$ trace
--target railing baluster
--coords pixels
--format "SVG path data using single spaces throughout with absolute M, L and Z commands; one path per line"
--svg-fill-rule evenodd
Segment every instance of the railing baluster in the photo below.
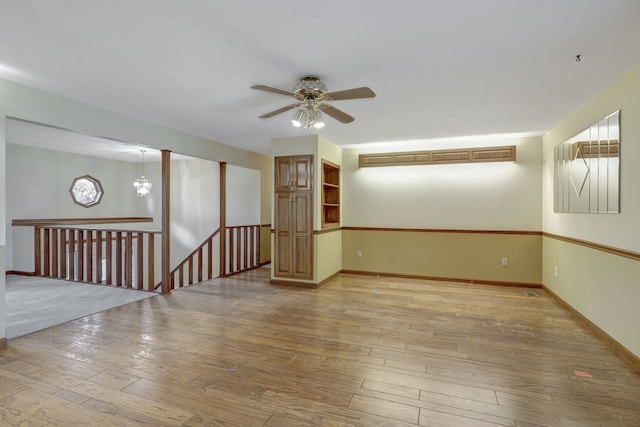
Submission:
M 132 287 L 133 275 L 133 233 L 127 231 L 125 234 L 125 285 L 128 289 Z
M 228 228 L 229 238 L 228 252 L 229 256 L 229 266 L 228 273 L 232 273 L 233 271 L 234 259 L 234 237 L 233 228 Z
M 122 243 L 123 241 L 122 236 L 122 232 L 118 231 L 116 234 L 116 244 L 115 248 L 116 252 L 116 286 L 122 286 L 123 270 Z
M 144 286 L 143 281 L 144 266 L 143 255 L 144 257 L 143 232 L 138 232 L 136 236 L 136 249 L 137 253 L 136 268 L 136 289 L 143 289 Z
M 96 235 L 96 273 L 95 282 L 101 284 L 103 275 L 102 258 L 102 251 L 103 237 L 102 239 L 103 234 L 102 230 L 97 230 Z
M 155 283 L 154 276 L 154 271 L 155 267 L 154 260 L 155 255 L 154 246 L 154 233 L 147 233 L 148 251 L 148 273 L 147 290 L 152 291 L 154 290 Z
M 203 251 L 202 247 L 198 249 L 198 282 L 201 282 L 203 279 Z
M 68 262 L 69 280 L 76 281 L 75 273 L 76 241 L 76 235 L 74 229 L 69 229 L 69 245 L 68 250 L 69 248 Z
M 36 276 L 41 276 L 41 251 L 40 247 L 41 243 L 40 241 L 41 237 L 41 227 L 34 227 L 34 272 Z
M 207 263 L 208 264 L 207 279 L 210 280 L 213 278 L 213 237 L 210 237 L 207 242 L 207 252 L 208 256 Z
M 253 227 L 249 225 L 249 267 L 253 267 L 253 241 L 254 237 L 253 232 L 254 234 Z
M 78 254 L 77 259 L 76 271 L 77 273 L 77 281 L 84 281 L 84 265 L 85 261 L 84 240 L 84 230 L 78 230 L 77 251 Z
M 94 272 L 93 265 L 93 230 L 86 230 L 86 242 L 87 248 L 86 252 L 87 256 L 86 261 L 87 276 L 86 281 L 89 282 L 93 282 L 93 270 Z
M 258 226 L 254 226 L 253 229 L 252 249 L 253 259 L 252 267 L 257 267 L 259 264 L 259 259 L 257 255 L 257 249 L 259 246 L 259 241 L 260 229 Z
M 51 265 L 52 268 L 51 273 L 51 277 L 58 277 L 58 241 L 59 229 L 54 228 L 50 230 L 52 231 L 51 243 L 51 258 L 52 256 Z
M 236 231 L 236 239 L 237 243 L 236 248 L 236 271 L 240 271 L 241 269 L 242 255 L 241 249 L 242 251 L 242 237 L 241 228 L 237 226 Z
M 48 228 L 43 228 L 44 239 L 43 250 L 44 264 L 43 275 L 48 277 L 51 271 L 50 268 L 50 234 L 51 230 Z
M 59 255 L 60 269 L 60 273 L 59 277 L 62 278 L 67 279 L 67 261 L 68 233 L 68 229 L 60 229 Z
M 113 265 L 113 260 L 112 256 L 113 248 L 113 239 L 111 231 L 106 231 L 106 241 L 105 245 L 106 253 L 106 285 L 113 285 L 112 277 Z

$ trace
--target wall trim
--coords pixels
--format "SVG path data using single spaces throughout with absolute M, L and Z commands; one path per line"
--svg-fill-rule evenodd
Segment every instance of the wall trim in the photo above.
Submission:
M 3 349 L 7 347 L 8 342 L 7 338 L 0 338 L 0 349 Z
M 36 276 L 36 273 L 34 272 L 25 271 L 17 270 L 8 270 L 4 273 L 7 275 L 11 275 L 30 276 Z
M 321 286 L 319 284 L 311 282 L 307 282 L 288 280 L 271 279 L 269 284 L 287 286 L 304 288 L 313 289 L 317 289 Z
M 315 230 L 314 229 L 313 234 L 317 235 L 330 233 L 340 231 L 343 229 L 340 227 L 332 227 L 334 228 L 330 228 L 319 230 Z
M 391 273 L 374 272 L 354 270 L 342 270 L 342 273 L 349 274 L 371 276 L 391 277 L 411 279 L 426 280 L 450 282 L 485 285 L 490 285 L 514 287 L 533 288 L 537 289 L 542 288 L 542 284 L 514 282 L 509 282 L 489 280 L 483 280 L 455 278 L 438 277 L 417 275 L 410 275 Z
M 153 222 L 153 217 L 102 217 L 100 218 L 64 218 L 42 219 L 13 219 L 11 226 L 34 226 L 57 225 L 105 224 L 124 223 Z
M 331 228 L 319 230 L 313 230 L 313 234 L 316 235 L 330 233 L 338 231 L 342 231 L 344 229 L 341 227 L 333 227 L 335 228 Z M 275 233 L 275 229 L 271 228 L 270 231 L 273 235 Z
M 587 241 L 564 236 L 554 234 L 546 232 L 543 232 L 542 235 L 549 238 L 574 244 L 605 252 L 639 261 L 640 261 L 640 253 L 625 250 L 592 242 Z
M 638 372 L 640 372 L 640 358 L 612 337 L 572 306 L 549 288 L 543 284 L 542 287 L 544 291 L 548 293 L 551 297 L 578 319 L 586 326 L 602 341 L 608 346 L 612 348 L 617 353 Z
M 344 272 L 342 271 L 338 271 L 327 278 L 318 283 L 295 281 L 284 280 L 272 279 L 271 278 L 270 283 L 276 285 L 282 285 L 286 286 L 299 287 L 311 289 L 318 289 L 337 277 Z
M 352 231 L 363 231 L 408 232 L 440 233 L 451 233 L 474 234 L 497 234 L 520 235 L 529 235 L 542 236 L 544 232 L 540 231 L 514 230 L 490 230 L 458 229 L 434 229 L 412 228 L 400 228 L 378 227 L 360 227 L 344 226 L 341 230 Z

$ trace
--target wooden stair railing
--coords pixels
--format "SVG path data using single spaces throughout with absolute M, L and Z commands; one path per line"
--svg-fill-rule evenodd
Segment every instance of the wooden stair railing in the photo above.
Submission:
M 260 266 L 260 225 L 227 226 L 225 231 L 226 245 L 226 262 L 220 267 L 221 277 L 255 268 Z M 170 272 L 170 290 L 187 286 L 213 278 L 213 256 L 214 248 L 213 239 L 220 234 L 220 229 L 219 228 Z M 162 284 L 158 283 L 156 289 Z
M 227 241 L 226 246 L 227 250 L 226 263 L 224 270 L 224 275 L 234 274 L 255 268 L 260 266 L 260 225 L 244 225 L 240 226 L 232 226 L 226 227 L 226 236 Z
M 215 237 L 220 233 L 219 227 L 197 248 L 170 272 L 170 289 L 173 289 L 190 285 L 200 282 L 204 280 L 209 280 L 213 278 L 213 242 Z M 194 279 L 194 270 L 196 270 L 197 277 Z M 162 284 L 157 283 L 156 289 Z M 185 270 L 188 276 L 185 280 Z M 204 271 L 206 268 L 206 276 Z
M 152 231 L 117 229 L 102 229 L 83 227 L 49 226 L 34 225 L 35 271 L 36 276 L 57 278 L 86 283 L 110 285 L 141 290 L 154 291 L 155 273 L 156 234 L 162 234 L 158 231 Z

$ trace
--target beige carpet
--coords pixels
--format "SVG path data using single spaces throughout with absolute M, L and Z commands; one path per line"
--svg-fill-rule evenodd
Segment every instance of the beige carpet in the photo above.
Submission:
M 6 275 L 6 313 L 5 322 L 7 339 L 16 338 L 37 331 L 135 301 L 155 296 L 155 293 L 112 287 L 71 282 L 63 280 L 41 278 L 12 275 Z

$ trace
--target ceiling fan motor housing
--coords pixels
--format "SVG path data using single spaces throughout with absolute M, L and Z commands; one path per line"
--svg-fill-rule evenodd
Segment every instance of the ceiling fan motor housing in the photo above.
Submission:
M 300 80 L 293 88 L 293 92 L 296 98 L 302 100 L 311 98 L 317 100 L 322 100 L 327 98 L 327 88 L 325 84 L 321 82 L 319 77 L 315 76 L 303 76 Z

